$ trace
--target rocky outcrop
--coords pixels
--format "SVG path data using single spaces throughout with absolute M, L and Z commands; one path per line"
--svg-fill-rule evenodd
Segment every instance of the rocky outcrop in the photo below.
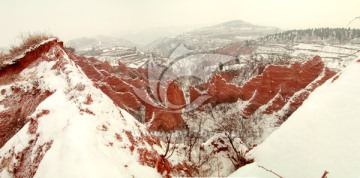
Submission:
M 284 119 L 297 109 L 313 90 L 335 74 L 335 73 L 327 68 L 318 56 L 304 63 L 294 63 L 288 66 L 276 65 L 260 66 L 258 72 L 260 74 L 252 78 L 241 87 L 230 82 L 242 72 L 237 70 L 216 73 L 208 82 L 197 86 L 189 86 L 189 95 L 190 103 L 197 105 L 203 105 L 209 103 L 214 107 L 219 104 L 226 103 L 233 103 L 240 100 L 248 103 L 241 108 L 243 117 L 248 118 L 261 108 L 261 113 L 266 114 L 272 114 L 283 110 L 281 118 Z M 147 77 L 148 73 L 147 69 L 142 68 L 136 69 L 128 68 L 120 63 L 118 67 L 111 66 L 106 62 L 101 62 L 91 58 L 89 59 L 72 54 L 70 56 L 96 84 L 96 86 L 109 96 L 118 106 L 126 110 L 136 116 L 140 121 L 147 122 L 149 130 L 171 130 L 183 127 L 183 121 L 181 113 L 174 111 L 173 105 L 177 106 L 186 104 L 184 94 L 178 85 L 174 82 L 164 88 L 164 86 L 159 86 L 158 88 L 165 91 L 165 100 L 161 102 L 161 98 L 154 98 L 153 91 L 149 91 L 149 83 L 158 81 L 148 81 Z M 203 103 L 194 103 L 198 97 L 205 93 L 212 97 Z M 133 87 L 142 91 L 135 93 Z M 203 108 L 199 106 L 199 111 Z
M 200 90 L 206 90 L 208 95 L 212 97 L 203 104 L 205 104 L 209 103 L 214 107 L 219 104 L 224 103 L 230 103 L 235 102 L 240 98 L 242 94 L 242 89 L 237 86 L 233 84 L 227 82 L 225 78 L 219 74 L 215 74 L 210 80 L 208 83 L 204 84 L 199 87 Z M 199 96 L 201 96 L 200 92 L 199 94 L 191 85 L 190 90 L 190 102 L 192 102 Z
M 295 111 L 314 89 L 336 74 L 336 72 L 329 70 L 322 61 L 318 55 L 312 59 L 304 63 L 294 63 L 289 66 L 268 65 L 263 69 L 261 74 L 252 78 L 241 87 L 235 85 L 228 82 L 225 78 L 220 75 L 214 75 L 210 81 L 197 87 L 190 86 L 190 101 L 193 101 L 205 91 L 212 97 L 205 103 L 210 103 L 213 107 L 222 103 L 232 103 L 239 100 L 248 102 L 242 109 L 242 115 L 247 118 L 263 107 L 261 111 L 264 114 L 271 114 L 279 111 L 283 109 L 285 111 L 284 116 L 285 117 Z
M 296 110 L 314 89 L 336 74 L 335 72 L 329 70 L 322 61 L 318 55 L 312 59 L 302 64 L 300 63 L 294 63 L 290 66 L 273 66 L 271 65 L 266 67 L 261 75 L 253 78 L 242 87 L 243 97 L 242 95 L 243 100 L 249 101 L 249 104 L 243 110 L 245 116 L 249 116 L 262 106 L 267 106 L 264 112 L 266 114 L 270 114 L 278 111 L 284 107 L 288 101 L 290 105 L 287 111 L 291 113 Z
M 99 61 L 94 58 L 87 58 L 71 54 L 70 56 L 82 69 L 85 73 L 91 80 L 95 82 L 97 88 L 99 88 L 113 100 L 115 104 L 124 109 L 128 111 L 133 113 L 140 110 L 141 104 L 132 92 L 132 86 L 136 86 L 138 88 L 145 87 L 145 82 L 138 80 L 132 80 L 128 75 L 129 71 L 127 69 L 120 65 L 116 68 L 111 66 L 106 62 Z
M 83 70 L 88 77 L 96 83 L 96 87 L 99 88 L 112 99 L 117 106 L 126 110 L 135 116 L 138 120 L 149 123 L 148 128 L 151 130 L 163 130 L 167 131 L 183 127 L 183 120 L 180 112 L 174 112 L 173 105 L 181 106 L 185 106 L 185 101 L 184 94 L 180 87 L 176 83 L 172 82 L 165 88 L 159 85 L 159 89 L 165 91 L 162 93 L 166 93 L 165 101 L 161 101 L 161 98 L 155 98 L 151 93 L 157 91 L 149 91 L 149 82 L 158 82 L 156 81 L 148 81 L 147 77 L 147 69 L 142 68 L 136 69 L 127 68 L 126 66 L 120 63 L 119 66 L 114 67 L 109 65 L 107 62 L 102 62 L 92 58 L 85 58 L 71 53 L 70 56 Z M 135 93 L 134 88 L 135 88 L 139 91 Z M 160 105 L 156 103 L 163 103 Z
M 153 106 L 149 105 L 146 107 L 152 107 L 152 112 L 147 112 L 145 117 L 149 118 L 153 115 L 153 119 L 151 120 L 148 128 L 151 130 L 163 130 L 167 131 L 176 129 L 180 128 L 184 126 L 184 122 L 182 118 L 182 114 L 181 110 L 186 104 L 184 94 L 180 87 L 179 87 L 177 83 L 173 82 L 171 82 L 168 86 L 166 90 L 166 97 L 165 106 L 167 106 L 167 108 L 154 108 Z

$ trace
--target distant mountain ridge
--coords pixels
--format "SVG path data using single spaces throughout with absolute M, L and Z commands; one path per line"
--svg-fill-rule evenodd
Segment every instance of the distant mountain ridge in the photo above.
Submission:
M 85 52 L 94 48 L 100 48 L 98 47 L 105 48 L 111 48 L 116 46 L 129 47 L 133 47 L 137 46 L 133 43 L 129 41 L 120 38 L 98 35 L 100 36 L 88 37 L 84 37 L 71 40 L 66 43 L 65 42 L 65 46 L 73 48 L 79 53 Z
M 199 51 L 212 51 L 220 48 L 232 43 L 241 41 L 248 40 L 256 39 L 263 36 L 275 33 L 280 30 L 275 27 L 268 27 L 255 25 L 239 20 L 235 20 L 216 25 L 202 28 L 191 31 L 177 36 L 173 38 L 164 38 L 156 40 L 145 47 L 147 50 L 159 55 L 167 57 L 172 51 L 174 49 L 181 44 L 183 44 L 187 47 Z

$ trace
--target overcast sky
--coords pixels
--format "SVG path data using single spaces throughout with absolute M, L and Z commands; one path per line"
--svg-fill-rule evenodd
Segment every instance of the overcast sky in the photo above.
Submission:
M 206 24 L 214 24 L 234 20 L 243 20 L 258 25 L 275 26 L 285 29 L 319 27 L 347 27 L 348 22 L 355 17 L 360 16 L 360 0 L 0 0 L 0 15 L 1 19 L 0 36 L 0 46 L 9 46 L 19 34 L 26 32 L 42 31 L 49 32 L 59 37 L 64 41 L 74 38 L 85 36 L 91 36 L 101 34 L 105 35 L 120 34 L 125 32 L 141 30 L 154 27 L 185 25 Z M 360 20 L 353 22 L 352 27 L 360 28 Z

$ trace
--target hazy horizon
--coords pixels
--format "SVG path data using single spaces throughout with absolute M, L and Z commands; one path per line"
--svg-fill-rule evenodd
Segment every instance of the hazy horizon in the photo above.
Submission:
M 277 27 L 283 29 L 296 29 L 326 27 L 343 27 L 347 28 L 348 23 L 356 17 L 360 16 L 358 9 L 359 2 L 355 0 L 345 0 L 341 1 L 333 0 L 305 0 L 296 2 L 285 0 L 228 0 L 224 1 L 218 0 L 199 0 L 195 1 L 187 0 L 176 0 L 172 1 L 160 0 L 145 1 L 143 0 L 106 0 L 102 1 L 94 0 L 84 0 L 72 1 L 68 0 L 60 1 L 47 0 L 27 1 L 15 0 L 11 1 L 5 0 L 0 0 L 0 13 L 3 24 L 0 30 L 0 47 L 7 47 L 12 44 L 21 33 L 34 32 L 46 32 L 54 34 L 64 41 L 81 37 L 88 37 L 98 35 L 106 35 L 120 37 L 127 34 L 134 33 L 151 29 L 158 29 L 169 27 L 176 29 L 178 27 L 179 33 L 186 30 L 180 28 L 185 26 L 192 27 L 201 27 L 225 22 L 233 20 L 242 20 L 257 25 Z M 360 28 L 360 19 L 353 22 L 350 27 L 355 28 Z

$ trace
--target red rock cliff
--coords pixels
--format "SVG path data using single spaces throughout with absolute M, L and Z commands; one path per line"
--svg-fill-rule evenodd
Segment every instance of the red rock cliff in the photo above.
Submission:
M 190 88 L 190 101 L 193 101 L 201 95 L 199 91 L 207 91 L 208 95 L 213 96 L 205 103 L 210 103 L 213 107 L 221 103 L 231 103 L 239 100 L 248 101 L 248 103 L 242 111 L 244 117 L 249 117 L 262 106 L 265 106 L 264 114 L 270 114 L 278 111 L 284 107 L 286 103 L 290 102 L 290 107 L 286 109 L 290 114 L 297 109 L 313 90 L 318 86 L 324 83 L 328 79 L 335 75 L 336 73 L 328 69 L 318 55 L 312 59 L 302 64 L 300 63 L 294 63 L 289 66 L 282 66 L 268 65 L 260 75 L 252 78 L 241 87 L 228 83 L 226 79 L 220 75 L 216 75 L 207 83 L 200 85 L 195 89 L 192 85 Z

